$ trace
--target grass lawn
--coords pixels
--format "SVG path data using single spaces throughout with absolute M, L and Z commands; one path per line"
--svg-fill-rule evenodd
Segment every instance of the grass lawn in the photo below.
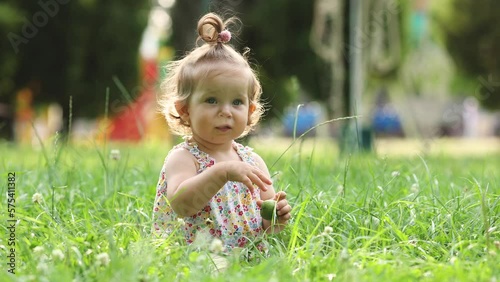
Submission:
M 46 145 L 38 150 L 0 143 L 0 162 L 2 202 L 0 216 L 3 231 L 0 240 L 2 268 L 0 281 L 500 281 L 500 153 L 493 153 L 479 157 L 440 155 L 387 156 L 375 155 L 341 156 L 327 144 L 305 146 L 298 142 L 280 158 L 288 145 L 253 142 L 256 149 L 266 161 L 274 177 L 275 188 L 285 190 L 293 209 L 293 218 L 286 230 L 279 234 L 255 239 L 267 241 L 271 247 L 268 257 L 261 255 L 250 247 L 227 258 L 229 265 L 224 272 L 213 271 L 213 258 L 208 255 L 210 242 L 199 241 L 196 246 L 186 246 L 178 233 L 163 241 L 150 237 L 152 204 L 158 175 L 164 158 L 171 145 L 137 145 L 100 144 L 85 146 Z M 9 211 L 8 199 L 15 199 L 15 209 Z M 110 155 L 111 149 L 118 149 L 121 153 L 113 159 Z M 11 214 L 16 221 L 15 228 L 11 228 Z M 11 248 L 15 248 L 15 259 L 11 260 Z M 15 276 L 8 273 L 15 265 Z

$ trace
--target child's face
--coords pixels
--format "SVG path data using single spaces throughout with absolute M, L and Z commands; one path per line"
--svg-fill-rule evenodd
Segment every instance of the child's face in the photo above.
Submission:
M 200 82 L 189 99 L 188 104 L 182 109 L 181 118 L 189 122 L 194 137 L 201 141 L 205 141 L 215 144 L 220 144 L 231 141 L 239 137 L 244 131 L 246 127 L 253 108 L 250 104 L 248 92 L 249 88 L 249 77 L 242 71 L 235 72 L 225 72 L 215 76 L 207 78 Z

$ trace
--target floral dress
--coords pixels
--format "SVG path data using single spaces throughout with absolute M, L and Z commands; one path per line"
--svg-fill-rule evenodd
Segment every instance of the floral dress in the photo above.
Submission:
M 212 237 L 220 239 L 223 243 L 226 251 L 236 247 L 244 247 L 249 240 L 263 234 L 262 221 L 260 210 L 255 201 L 260 199 L 260 189 L 255 187 L 253 198 L 246 186 L 239 182 L 228 181 L 209 201 L 204 208 L 192 216 L 182 218 L 177 215 L 170 206 L 167 199 L 167 181 L 165 175 L 165 166 L 163 166 L 159 177 L 153 211 L 153 232 L 161 236 L 167 236 L 179 228 L 183 230 L 186 241 L 189 244 L 194 242 L 196 234 L 201 231 L 208 232 Z M 195 158 L 199 165 L 198 173 L 201 173 L 215 164 L 215 160 L 206 153 L 200 150 L 196 143 L 185 141 L 171 150 L 182 148 L 189 151 Z M 252 155 L 252 149 L 233 141 L 233 147 L 238 154 L 242 161 L 255 165 Z M 256 246 L 261 249 L 266 247 L 258 245 Z

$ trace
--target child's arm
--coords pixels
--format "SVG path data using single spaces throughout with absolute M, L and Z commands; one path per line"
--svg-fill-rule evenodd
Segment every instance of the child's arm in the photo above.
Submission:
M 260 207 L 263 201 L 270 199 L 277 201 L 276 208 L 276 212 L 278 216 L 276 223 L 272 227 L 272 222 L 268 220 L 263 219 L 263 226 L 264 230 L 268 233 L 277 233 L 284 229 L 289 220 L 291 216 L 291 207 L 288 203 L 286 199 L 286 193 L 283 191 L 276 193 L 272 185 L 273 184 L 268 184 L 266 190 L 261 190 L 260 197 L 261 195 L 261 201 L 256 202 Z M 268 178 L 270 178 L 270 174 L 266 164 L 261 157 L 254 153 L 253 156 L 259 169 L 263 171 Z
M 250 192 L 254 191 L 253 184 L 257 185 L 261 190 L 267 190 L 266 186 L 272 183 L 269 177 L 262 171 L 258 168 L 241 161 L 233 161 L 217 163 L 199 174 L 197 174 L 197 163 L 194 157 L 187 151 L 183 149 L 179 149 L 170 153 L 166 161 L 165 166 L 167 185 L 167 197 L 173 210 L 180 216 L 184 217 L 191 216 L 200 211 L 215 194 L 216 192 L 224 186 L 227 181 L 236 181 L 241 182 L 249 188 Z

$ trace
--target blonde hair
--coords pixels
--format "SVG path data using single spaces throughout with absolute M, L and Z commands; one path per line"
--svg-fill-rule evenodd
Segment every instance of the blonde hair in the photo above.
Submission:
M 166 67 L 167 75 L 166 79 L 161 83 L 161 95 L 159 98 L 160 111 L 165 117 L 170 129 L 174 134 L 183 135 L 192 135 L 191 127 L 181 119 L 174 105 L 180 102 L 188 105 L 190 97 L 200 81 L 214 75 L 229 71 L 243 70 L 249 74 L 250 81 L 248 95 L 250 104 L 254 106 L 255 108 L 244 131 L 240 137 L 249 133 L 259 121 L 264 111 L 263 106 L 260 102 L 260 98 L 262 91 L 261 84 L 257 78 L 256 74 L 250 66 L 246 58 L 247 51 L 241 54 L 221 40 L 219 34 L 227 28 L 227 25 L 234 22 L 237 18 L 231 18 L 225 22 L 217 15 L 213 13 L 209 13 L 202 17 L 198 22 L 198 37 L 197 42 L 201 39 L 206 43 L 196 48 L 180 60 L 170 62 Z

